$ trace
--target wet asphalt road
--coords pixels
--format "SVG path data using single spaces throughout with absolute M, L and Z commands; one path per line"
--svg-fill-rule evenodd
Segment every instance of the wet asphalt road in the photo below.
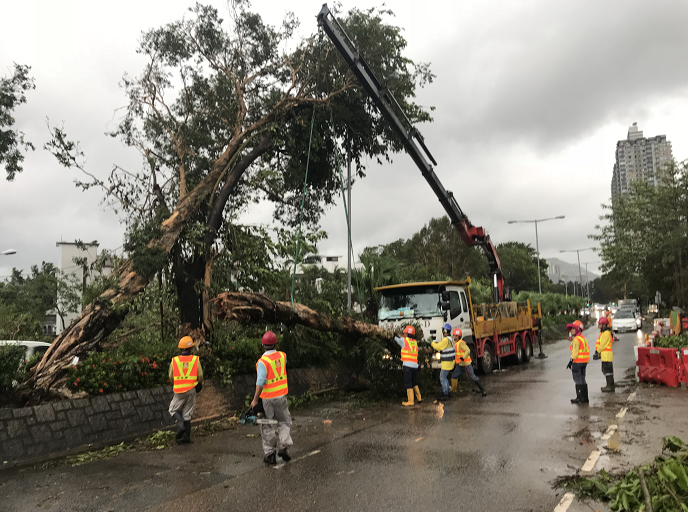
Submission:
M 577 473 L 590 454 L 595 439 L 604 432 L 634 386 L 617 388 L 617 394 L 602 394 L 598 389 L 605 384 L 598 360 L 587 367 L 591 404 L 577 407 L 569 402 L 575 394 L 570 372 L 565 369 L 569 356 L 567 340 L 544 347 L 549 358 L 511 367 L 482 379 L 489 395 L 483 399 L 469 383 L 462 384 L 463 395 L 444 404 L 432 404 L 432 396 L 425 396 L 422 404 L 409 409 L 387 404 L 362 407 L 354 401 L 333 401 L 296 409 L 294 416 L 292 462 L 274 468 L 263 465 L 259 438 L 256 427 L 239 426 L 198 440 L 191 446 L 153 452 L 127 452 L 115 458 L 72 467 L 10 469 L 0 472 L 0 510 L 96 511 L 149 510 L 193 512 L 210 510 L 311 511 L 411 511 L 443 509 L 482 511 L 552 511 L 561 498 L 561 491 L 551 488 L 555 477 Z M 639 338 L 632 333 L 620 335 L 614 347 L 615 373 L 619 381 L 634 364 L 633 347 Z M 599 332 L 594 328 L 584 332 L 592 348 Z

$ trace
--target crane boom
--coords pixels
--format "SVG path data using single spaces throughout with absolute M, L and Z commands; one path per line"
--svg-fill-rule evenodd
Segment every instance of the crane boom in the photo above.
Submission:
M 467 246 L 472 247 L 478 245 L 487 258 L 493 282 L 493 295 L 495 303 L 504 299 L 504 280 L 498 255 L 490 237 L 483 228 L 474 226 L 461 209 L 452 192 L 445 189 L 428 160 L 437 166 L 437 163 L 425 144 L 423 137 L 412 124 L 391 92 L 376 76 L 362 55 L 336 20 L 326 4 L 325 3 L 317 17 L 318 24 L 323 29 L 351 69 L 380 112 L 400 138 L 406 150 L 418 167 L 445 210 L 452 224 L 457 230 Z

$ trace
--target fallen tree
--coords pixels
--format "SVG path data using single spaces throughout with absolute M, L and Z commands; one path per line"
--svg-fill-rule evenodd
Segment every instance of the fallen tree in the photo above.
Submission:
M 253 293 L 226 292 L 219 295 L 212 300 L 215 306 L 214 313 L 217 318 L 227 322 L 233 320 L 243 323 L 252 323 L 263 322 L 273 324 L 282 323 L 290 325 L 299 324 L 320 331 L 334 332 L 355 338 L 370 337 L 389 338 L 391 332 L 376 325 L 359 321 L 349 317 L 334 317 L 321 313 L 301 304 L 288 302 L 274 301 L 265 295 Z

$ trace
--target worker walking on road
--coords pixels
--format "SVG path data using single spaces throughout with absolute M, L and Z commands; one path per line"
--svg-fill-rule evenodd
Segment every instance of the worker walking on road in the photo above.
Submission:
M 458 379 L 464 372 L 474 382 L 479 389 L 484 398 L 487 394 L 479 379 L 475 374 L 473 369 L 470 348 L 462 338 L 462 333 L 461 329 L 457 328 L 452 331 L 453 339 L 455 343 L 455 367 L 452 376 L 451 389 L 452 393 L 456 393 L 458 388 Z
M 173 384 L 174 395 L 169 407 L 169 413 L 175 421 L 177 426 L 176 442 L 181 445 L 190 443 L 191 426 L 190 422 L 196 402 L 197 386 L 201 387 L 203 380 L 203 372 L 199 358 L 191 353 L 194 343 L 193 339 L 189 336 L 183 336 L 178 343 L 181 354 L 173 358 L 170 364 L 168 375 Z
M 278 435 L 275 434 L 275 425 L 261 424 L 261 434 L 264 453 L 264 462 L 273 465 L 277 464 L 277 456 L 287 462 L 291 460 L 288 450 L 293 444 L 290 432 L 292 422 L 290 413 L 288 409 L 288 385 L 286 367 L 286 354 L 276 350 L 277 336 L 270 330 L 262 336 L 262 344 L 265 351 L 263 355 L 256 364 L 257 374 L 255 394 L 250 408 L 255 408 L 261 399 L 266 419 L 276 419 Z
M 451 324 L 445 323 L 442 330 L 443 337 L 441 341 L 431 343 L 432 348 L 440 353 L 441 368 L 440 373 L 440 382 L 442 390 L 442 394 L 437 400 L 446 401 L 451 397 L 450 391 L 449 376 L 454 369 L 455 363 L 455 344 L 451 334 Z
M 414 405 L 414 394 L 417 402 L 422 403 L 422 397 L 417 383 L 418 367 L 418 345 L 415 336 L 415 328 L 409 325 L 404 328 L 403 332 L 405 335 L 403 338 L 395 335 L 394 339 L 401 348 L 401 357 L 404 375 L 404 381 L 407 392 L 407 401 L 401 404 L 406 407 Z
M 576 388 L 576 399 L 571 399 L 571 403 L 577 404 L 588 403 L 588 387 L 586 381 L 586 371 L 590 356 L 588 342 L 582 334 L 583 324 L 579 319 L 572 323 L 566 326 L 572 338 L 570 346 L 571 354 L 567 369 L 571 369 L 573 378 Z
M 603 317 L 598 320 L 598 326 L 600 330 L 600 334 L 597 339 L 595 352 L 593 358 L 595 360 L 601 359 L 602 372 L 606 379 L 606 386 L 600 389 L 603 392 L 615 392 L 615 385 L 613 371 L 613 354 L 612 350 L 613 344 L 613 338 L 609 328 L 609 323 L 607 318 Z

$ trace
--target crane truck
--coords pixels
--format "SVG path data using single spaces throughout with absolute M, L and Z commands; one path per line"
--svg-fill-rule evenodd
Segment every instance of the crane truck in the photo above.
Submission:
M 325 3 L 317 17 L 318 24 L 334 45 L 371 99 L 374 105 L 403 143 L 405 149 L 419 169 L 442 205 L 451 222 L 467 246 L 480 248 L 488 261 L 492 284 L 492 304 L 473 304 L 470 289 L 471 280 L 397 284 L 375 289 L 381 294 L 378 321 L 380 326 L 394 329 L 405 322 L 417 320 L 433 340 L 441 335 L 441 326 L 445 323 L 461 328 L 465 340 L 471 348 L 473 360 L 484 373 L 489 373 L 506 357 L 512 357 L 519 364 L 528 361 L 533 354 L 533 344 L 537 341 L 541 349 L 541 311 L 539 303 L 534 308 L 529 302 L 518 304 L 509 300 L 510 294 L 505 282 L 496 248 L 483 227 L 474 226 L 460 207 L 452 192 L 445 189 L 433 169 L 437 163 L 427 147 L 423 137 L 410 121 L 390 90 L 378 78 L 367 63 L 362 53 L 347 35 Z

